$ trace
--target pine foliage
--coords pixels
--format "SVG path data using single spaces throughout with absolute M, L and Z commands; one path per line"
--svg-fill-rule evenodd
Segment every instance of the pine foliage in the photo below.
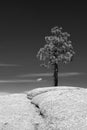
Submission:
M 71 43 L 72 43 L 69 39 L 70 36 L 71 35 L 66 32 L 62 32 L 62 28 L 60 27 L 55 27 L 51 29 L 51 34 L 53 35 L 49 36 L 46 36 L 45 39 L 46 43 L 43 48 L 39 48 L 41 49 L 39 50 L 37 56 L 42 62 L 43 60 L 43 64 L 42 65 L 46 66 L 44 67 L 49 67 L 50 65 L 54 65 L 55 63 L 58 64 L 61 62 L 67 64 L 65 63 L 70 63 L 68 62 L 72 61 L 73 57 L 75 53 L 73 49 L 73 47 Z

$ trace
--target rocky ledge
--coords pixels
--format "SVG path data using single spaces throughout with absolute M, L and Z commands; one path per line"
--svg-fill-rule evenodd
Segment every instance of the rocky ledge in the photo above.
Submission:
M 30 91 L 23 94 L 19 94 L 1 95 L 0 98 L 0 130 L 87 130 L 87 89 L 76 87 L 58 86 L 60 87 L 55 87 L 37 88 L 35 89 Z

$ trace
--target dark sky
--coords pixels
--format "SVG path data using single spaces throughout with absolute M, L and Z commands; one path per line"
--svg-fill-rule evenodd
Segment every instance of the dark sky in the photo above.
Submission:
M 38 73 L 49 72 L 45 69 L 39 67 L 40 63 L 38 59 L 37 61 L 36 55 L 39 49 L 45 45 L 45 42 L 44 37 L 48 35 L 50 35 L 50 29 L 55 26 L 63 27 L 63 30 L 66 31 L 71 34 L 70 38 L 72 42 L 72 44 L 76 53 L 73 62 L 69 64 L 65 65 L 61 65 L 59 69 L 60 73 L 65 72 L 70 72 L 68 73 L 74 72 L 81 73 L 85 73 L 85 80 L 86 82 L 87 64 L 87 10 L 86 3 L 62 2 L 58 1 L 58 2 L 54 1 L 46 2 L 31 2 L 33 3 L 27 2 L 21 2 L 19 3 L 15 1 L 10 2 L 10 3 L 6 2 L 0 3 L 0 79 L 3 80 L 8 80 L 14 79 L 18 80 L 21 79 L 20 75 L 24 75 L 32 73 Z M 24 79 L 28 79 L 30 78 L 26 75 Z M 78 80 L 83 79 L 82 76 Z M 23 81 L 23 76 L 22 79 Z

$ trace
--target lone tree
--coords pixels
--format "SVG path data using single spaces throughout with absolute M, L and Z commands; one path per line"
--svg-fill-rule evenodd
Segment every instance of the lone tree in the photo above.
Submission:
M 48 68 L 51 66 L 53 66 L 53 69 L 54 73 L 53 71 L 54 82 L 54 86 L 58 86 L 58 66 L 60 62 L 64 63 L 65 64 L 70 62 L 70 60 L 71 62 L 75 53 L 73 49 L 73 47 L 70 40 L 69 41 L 70 34 L 69 34 L 66 32 L 62 32 L 62 27 L 55 27 L 51 29 L 51 30 L 52 35 L 51 36 L 47 36 L 46 35 L 45 40 L 47 44 L 45 44 L 45 45 L 42 49 L 41 47 L 37 54 L 37 58 L 38 56 L 40 60 L 43 61 L 43 64 L 41 64 Z

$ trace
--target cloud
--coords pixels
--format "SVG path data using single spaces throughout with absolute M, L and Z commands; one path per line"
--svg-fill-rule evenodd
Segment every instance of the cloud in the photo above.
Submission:
M 81 75 L 83 73 L 75 72 L 70 72 L 66 73 L 60 73 L 59 76 L 62 77 L 75 76 Z
M 6 92 L 0 92 L 0 96 L 7 95 L 11 94 L 10 93 Z
M 42 78 L 38 78 L 37 80 L 38 82 L 42 80 Z
M 42 80 L 41 78 L 41 80 L 37 79 L 33 79 L 29 80 L 0 80 L 0 83 L 25 83 L 29 82 L 30 83 L 34 82 L 38 82 Z
M 34 74 L 30 73 L 32 74 L 28 74 L 17 76 L 20 77 L 40 77 L 51 76 L 53 74 L 51 73 L 32 73 Z
M 41 77 L 46 77 L 53 76 L 53 74 L 51 73 L 34 73 L 36 74 L 32 74 L 20 75 L 19 77 L 23 78 L 32 77 L 33 78 L 38 77 L 35 79 L 21 79 L 7 80 L 0 80 L 0 83 L 32 83 L 35 82 L 33 83 L 37 82 L 41 82 L 43 81 L 41 80 L 46 81 L 42 79 L 44 78 Z M 66 73 L 59 73 L 59 77 L 65 77 L 76 76 L 81 75 L 84 73 L 74 72 L 70 72 Z
M 20 65 L 12 64 L 0 64 L 0 67 L 11 67 L 18 66 Z
M 18 76 L 19 77 L 23 77 L 21 78 L 28 77 L 46 77 L 53 76 L 53 73 L 35 73 L 31 74 L 27 74 Z M 75 72 L 68 72 L 66 73 L 59 73 L 58 76 L 61 77 L 65 77 L 72 76 L 81 75 L 83 73 Z

